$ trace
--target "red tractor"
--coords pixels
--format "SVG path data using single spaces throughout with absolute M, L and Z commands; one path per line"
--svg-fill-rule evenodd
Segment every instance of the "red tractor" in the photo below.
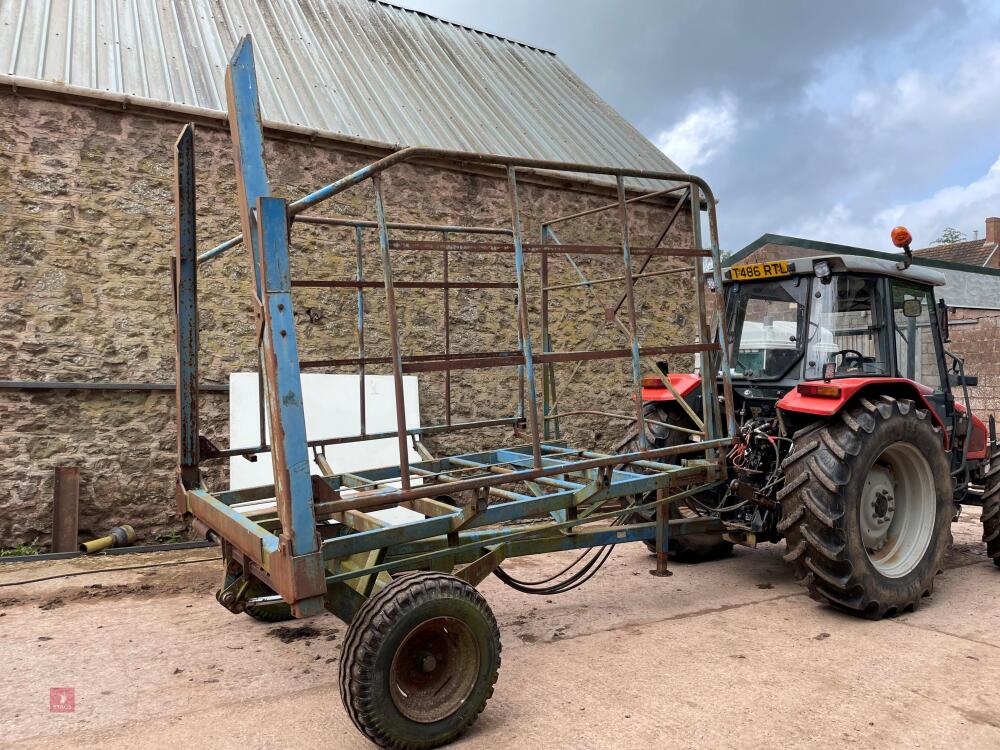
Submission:
M 910 264 L 908 233 L 898 244 L 907 248 L 901 262 L 853 256 L 818 257 L 734 266 L 723 271 L 726 324 L 738 435 L 729 456 L 730 482 L 713 496 L 698 496 L 673 513 L 713 515 L 723 523 L 722 533 L 680 538 L 670 554 L 679 560 L 698 561 L 729 555 L 734 544 L 786 541 L 785 558 L 816 599 L 874 620 L 910 609 L 931 592 L 951 541 L 950 526 L 964 503 L 983 503 L 984 536 L 990 557 L 1000 566 L 1000 460 L 987 464 L 997 445 L 991 418 L 989 446 L 984 422 L 970 412 L 968 387 L 977 383 L 964 373 L 962 360 L 944 349 L 948 339 L 947 307 L 935 301 L 934 288 L 945 283 L 940 272 Z M 643 380 L 647 438 L 651 446 L 667 446 L 689 440 L 689 417 L 659 377 Z M 702 395 L 697 374 L 671 374 L 660 364 L 674 391 L 698 411 Z M 634 427 L 623 443 L 637 439 Z

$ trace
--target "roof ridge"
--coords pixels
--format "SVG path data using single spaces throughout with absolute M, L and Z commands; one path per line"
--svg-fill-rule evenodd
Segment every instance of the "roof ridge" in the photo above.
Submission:
M 948 249 L 960 245 L 984 245 L 987 239 L 985 238 L 977 238 L 970 240 L 964 240 L 947 243 L 942 243 L 915 249 L 913 251 L 914 253 L 928 250 Z
M 425 11 L 404 6 L 388 0 L 368 0 L 373 3 L 422 16 L 433 20 L 504 41 L 558 57 L 557 53 L 549 49 L 506 36 L 502 35 L 429 13 Z

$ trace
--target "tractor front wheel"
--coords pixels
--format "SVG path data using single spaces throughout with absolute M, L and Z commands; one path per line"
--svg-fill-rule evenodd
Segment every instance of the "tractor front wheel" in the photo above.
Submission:
M 437 572 L 417 572 L 400 576 L 366 601 L 350 625 L 344 645 L 340 669 L 340 692 L 349 716 L 360 731 L 379 746 L 401 750 L 421 750 L 449 743 L 466 730 L 478 717 L 492 693 L 499 672 L 501 648 L 497 623 L 486 601 L 474 587 L 457 577 Z
M 274 602 L 276 603 L 256 604 L 247 604 L 244 611 L 249 617 L 260 622 L 269 623 L 275 623 L 282 622 L 294 619 L 290 606 L 284 602 Z
M 950 525 L 953 512 L 953 483 L 939 428 L 934 426 L 927 411 L 915 407 L 912 401 L 882 396 L 870 400 L 863 398 L 826 422 L 805 429 L 796 434 L 792 452 L 784 462 L 785 484 L 778 496 L 785 511 L 778 528 L 786 534 L 786 560 L 791 563 L 798 578 L 806 584 L 814 598 L 874 620 L 914 608 L 922 597 L 929 596 L 951 541 Z
M 672 425 L 690 428 L 691 422 L 679 407 L 670 403 L 650 402 L 644 405 L 645 429 L 647 446 L 651 449 L 676 446 L 686 443 L 689 437 L 683 432 L 664 426 Z M 717 533 L 697 533 L 669 537 L 668 556 L 671 560 L 691 564 L 719 560 L 732 555 L 734 545 Z M 632 421 L 616 447 L 620 454 L 641 451 L 638 422 Z M 673 503 L 668 506 L 668 518 L 673 519 L 696 516 L 700 513 L 688 504 Z M 633 514 L 632 519 L 636 522 L 652 522 L 655 518 L 655 512 L 647 511 Z M 656 554 L 655 542 L 648 540 L 644 543 L 651 554 Z M 642 502 L 652 501 L 655 495 L 651 493 L 646 497 L 638 499 Z

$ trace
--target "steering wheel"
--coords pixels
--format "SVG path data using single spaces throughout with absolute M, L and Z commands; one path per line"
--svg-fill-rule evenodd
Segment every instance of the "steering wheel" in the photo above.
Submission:
M 832 359 L 839 356 L 842 357 L 841 368 L 848 369 L 848 362 L 856 363 L 855 369 L 863 370 L 864 356 L 861 352 L 854 349 L 844 348 L 831 354 Z

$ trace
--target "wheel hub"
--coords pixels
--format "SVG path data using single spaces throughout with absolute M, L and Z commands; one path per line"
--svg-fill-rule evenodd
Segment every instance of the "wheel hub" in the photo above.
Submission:
M 463 621 L 449 617 L 436 617 L 418 624 L 406 637 L 399 646 L 392 661 L 389 677 L 391 697 L 398 710 L 408 718 L 421 723 L 431 723 L 447 718 L 461 707 L 473 689 L 478 674 L 480 657 L 479 647 L 469 627 Z
M 861 530 L 865 548 L 871 551 L 879 551 L 885 546 L 893 517 L 895 513 L 895 492 L 893 475 L 890 469 L 877 465 L 872 468 L 866 481 L 861 504 Z
M 433 672 L 437 665 L 437 660 L 433 654 L 428 653 L 423 656 L 420 661 L 420 668 L 425 673 L 429 673 Z
M 891 522 L 895 509 L 895 496 L 886 490 L 879 490 L 873 502 L 873 513 L 876 523 L 883 525 Z

